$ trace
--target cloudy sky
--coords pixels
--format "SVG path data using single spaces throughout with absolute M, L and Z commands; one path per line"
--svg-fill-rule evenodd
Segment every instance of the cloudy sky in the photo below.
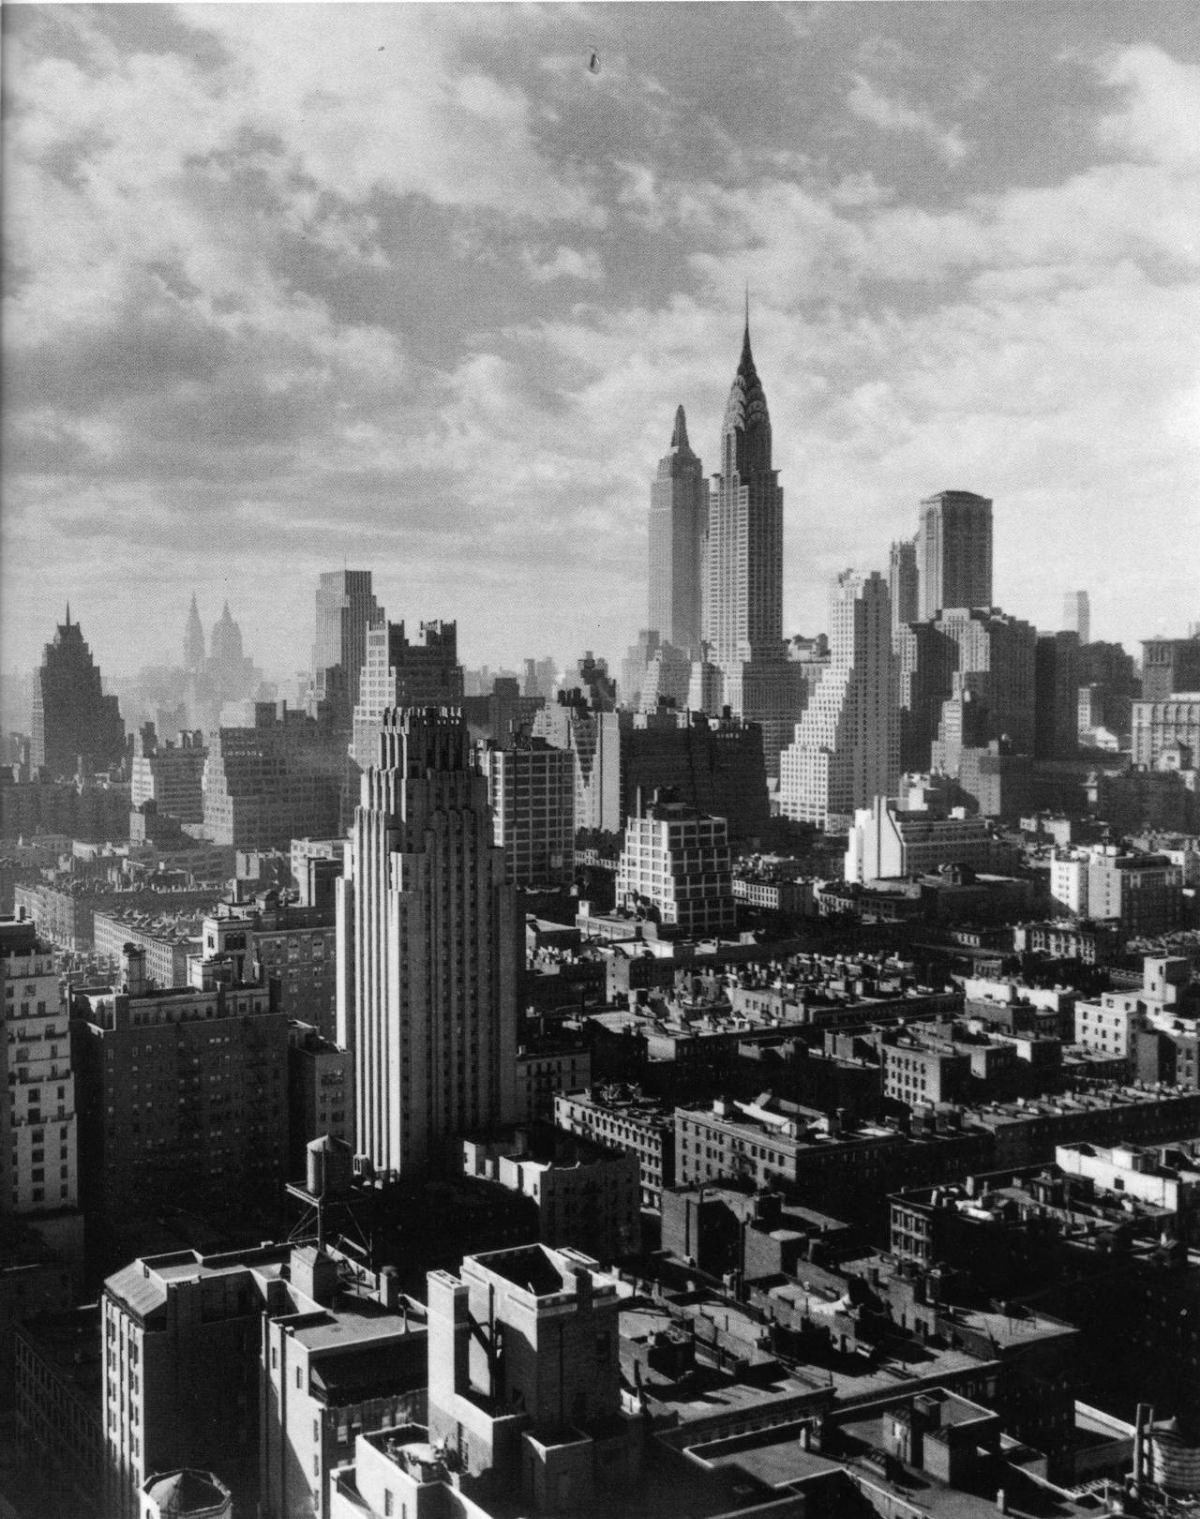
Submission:
M 1200 617 L 1200 8 L 1191 0 L 995 3 L 507 5 L 6 5 L 2 664 L 32 666 L 67 598 L 106 671 L 176 657 L 192 589 L 210 626 L 227 597 L 259 662 L 278 675 L 308 664 L 315 576 L 322 568 L 369 567 L 393 618 L 457 617 L 462 657 L 472 665 L 594 648 L 614 659 L 644 619 L 648 486 L 682 401 L 693 444 L 710 470 L 740 341 L 745 282 L 786 502 L 785 629 L 812 632 L 826 625 L 826 584 L 839 569 L 885 567 L 889 540 L 913 532 L 920 496 L 959 487 L 995 497 L 997 602 L 1047 629 L 1058 626 L 1066 589 L 1091 591 L 1094 637 L 1135 641 Z

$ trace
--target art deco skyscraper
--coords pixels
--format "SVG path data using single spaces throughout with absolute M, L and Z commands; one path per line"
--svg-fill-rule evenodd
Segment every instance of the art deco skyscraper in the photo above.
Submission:
M 702 608 L 702 558 L 704 538 L 708 523 L 708 488 L 701 460 L 689 446 L 683 405 L 678 407 L 669 451 L 659 462 L 657 477 L 652 485 L 649 534 L 649 629 L 659 635 L 660 640 L 697 657 L 700 651 Z
M 458 712 L 428 708 L 389 711 L 382 720 L 377 762 L 364 773 L 347 852 L 346 876 L 338 885 L 338 1040 L 354 1053 L 357 1147 L 381 1174 L 421 1171 L 450 1162 L 454 1137 L 515 1119 L 517 916 L 514 889 L 505 882 L 503 850 L 495 845 L 486 781 L 474 760 L 465 724 Z
M 65 624 L 58 625 L 53 641 L 45 645 L 42 664 L 34 674 L 33 687 L 31 762 L 34 768 L 45 767 L 52 776 L 74 777 L 81 759 L 85 770 L 104 769 L 121 761 L 125 747 L 125 731 L 116 696 L 103 694 L 101 674 L 82 635 L 80 624 L 71 622 L 68 605 Z
M 754 364 L 747 317 L 740 363 L 729 395 L 721 435 L 721 471 L 714 479 L 709 518 L 705 620 L 705 634 L 715 663 L 723 669 L 764 657 L 773 660 L 781 658 L 782 618 L 783 492 L 772 464 L 772 432 L 765 393 Z
M 940 612 L 951 608 L 986 609 L 992 607 L 992 500 L 964 491 L 944 491 L 921 501 L 916 551 L 920 594 L 920 619 L 934 619 Z
M 783 495 L 772 461 L 772 434 L 765 393 L 754 364 L 747 317 L 740 363 L 728 399 L 721 437 L 721 472 L 712 480 L 706 548 L 704 631 L 708 658 L 720 673 L 720 705 L 763 726 L 764 757 L 768 775 L 778 775 L 778 757 L 803 706 L 803 678 L 799 666 L 788 661 L 782 637 Z M 702 670 L 693 673 L 693 688 L 703 689 Z
M 891 601 L 893 636 L 893 647 L 899 648 L 902 628 L 917 621 L 919 616 L 919 581 L 916 538 L 896 541 L 891 544 L 889 564 L 889 593 Z

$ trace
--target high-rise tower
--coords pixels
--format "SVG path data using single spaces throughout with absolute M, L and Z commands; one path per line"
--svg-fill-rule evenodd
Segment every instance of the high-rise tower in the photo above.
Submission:
M 103 694 L 101 674 L 82 635 L 80 624 L 71 622 L 68 605 L 64 625 L 58 625 L 53 641 L 44 646 L 43 661 L 33 680 L 32 735 L 31 762 L 34 768 L 45 767 L 53 776 L 75 776 L 81 759 L 85 770 L 103 769 L 120 762 L 125 750 L 125 731 L 116 696 Z
M 195 594 L 193 593 L 183 641 L 183 662 L 185 670 L 191 673 L 199 671 L 203 665 L 206 657 L 205 639 Z
M 782 634 L 783 492 L 772 464 L 772 432 L 765 394 L 754 363 L 747 315 L 741 359 L 729 394 L 721 436 L 721 472 L 714 477 L 710 491 L 708 535 L 705 548 L 704 631 L 708 658 L 719 673 L 719 681 L 706 681 L 703 669 L 694 671 L 692 684 L 697 693 L 718 685 L 719 706 L 762 725 L 765 764 L 769 776 L 778 775 L 778 757 L 803 707 L 803 678 L 799 666 L 787 660 Z
M 420 1170 L 449 1161 L 454 1137 L 515 1118 L 517 912 L 514 889 L 505 882 L 503 850 L 495 845 L 486 780 L 474 761 L 465 724 L 458 712 L 428 708 L 385 712 L 376 762 L 364 773 L 347 854 L 346 876 L 338 885 L 338 1041 L 352 1050 L 355 1064 L 357 1147 L 382 1174 Z
M 708 522 L 708 488 L 701 460 L 689 446 L 683 405 L 678 407 L 669 451 L 659 462 L 657 476 L 652 486 L 649 535 L 649 629 L 658 633 L 660 640 L 697 657 L 701 644 L 702 594 L 701 576 L 703 544 Z
M 383 621 L 383 612 L 376 602 L 372 586 L 372 572 L 368 570 L 323 572 L 319 578 L 316 598 L 312 693 L 315 701 L 329 700 L 333 702 L 335 726 L 348 729 L 359 699 L 361 671 L 366 660 L 366 632 Z
M 714 477 L 709 518 L 705 620 L 705 635 L 714 661 L 722 668 L 764 657 L 773 660 L 782 658 L 782 594 L 783 492 L 772 464 L 772 434 L 766 396 L 754 364 L 747 316 L 740 362 L 729 395 L 721 435 L 721 472 Z
M 960 608 L 986 610 L 992 606 L 992 500 L 964 491 L 944 491 L 921 501 L 916 550 L 920 597 L 920 619 L 933 619 L 943 610 Z
M 1086 590 L 1066 592 L 1064 597 L 1063 630 L 1077 633 L 1081 647 L 1090 641 L 1090 611 L 1089 596 Z

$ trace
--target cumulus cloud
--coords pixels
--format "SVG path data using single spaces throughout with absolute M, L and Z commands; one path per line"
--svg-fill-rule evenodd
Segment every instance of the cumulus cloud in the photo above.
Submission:
M 911 106 L 899 98 L 885 94 L 864 75 L 855 74 L 853 83 L 846 97 L 846 103 L 851 112 L 861 120 L 869 122 L 886 132 L 915 135 L 935 149 L 952 168 L 960 163 L 970 150 L 958 126 L 942 129 L 927 108 Z

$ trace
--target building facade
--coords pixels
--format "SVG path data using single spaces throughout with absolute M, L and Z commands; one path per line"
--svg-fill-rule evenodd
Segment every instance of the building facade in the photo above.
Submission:
M 0 1212 L 36 1216 L 74 1211 L 78 1202 L 78 1144 L 75 1076 L 72 1063 L 68 1016 L 50 943 L 39 937 L 32 922 L 21 919 L 0 919 L 0 992 L 2 1011 L 4 1080 L 0 1088 Z
M 617 901 L 632 905 L 649 904 L 659 924 L 689 938 L 717 936 L 733 932 L 736 916 L 727 825 L 724 819 L 703 815 L 685 804 L 657 799 L 627 822 L 616 882 Z
M 379 1172 L 396 1173 L 452 1162 L 455 1136 L 515 1118 L 516 1001 L 518 932 L 514 889 L 505 883 L 503 852 L 495 845 L 485 777 L 474 762 L 464 722 L 456 712 L 406 709 L 383 714 L 379 761 L 362 776 L 360 805 L 355 811 L 346 875 L 338 884 L 339 1043 L 355 1057 L 357 1148 Z
M 503 849 L 508 881 L 521 886 L 569 885 L 573 878 L 575 825 L 575 756 L 568 750 L 552 747 L 545 740 L 531 739 L 501 747 L 493 742 L 480 745 L 477 753 L 488 784 L 488 795 L 494 818 L 494 843 Z
M 916 548 L 919 583 L 919 610 L 921 619 L 930 619 L 949 608 L 989 608 L 993 605 L 992 582 L 992 500 L 964 491 L 943 491 L 921 501 Z
M 876 571 L 866 577 L 848 570 L 839 576 L 830 591 L 831 663 L 794 730 L 794 739 L 781 755 L 779 796 L 781 812 L 788 817 L 823 827 L 849 822 L 856 809 L 870 806 L 874 797 L 894 795 L 899 779 L 900 736 L 896 659 L 893 653 L 890 602 L 886 583 Z

